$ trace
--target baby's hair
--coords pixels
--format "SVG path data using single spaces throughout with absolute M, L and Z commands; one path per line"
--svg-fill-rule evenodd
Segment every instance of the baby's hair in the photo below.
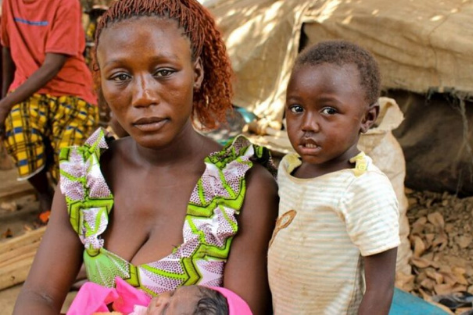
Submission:
M 206 287 L 198 286 L 199 290 L 202 296 L 200 300 L 199 300 L 195 309 L 193 315 L 229 315 L 229 310 L 226 298 L 219 292 Z
M 296 60 L 296 67 L 304 65 L 316 65 L 324 63 L 334 64 L 341 66 L 348 64 L 354 64 L 358 68 L 360 84 L 364 91 L 366 101 L 371 105 L 377 102 L 380 95 L 380 91 L 381 85 L 379 68 L 377 63 L 373 56 L 368 51 L 353 43 L 346 41 L 337 40 L 335 41 L 325 41 L 309 47 L 303 50 Z
M 212 16 L 202 5 L 195 0 L 118 0 L 112 4 L 108 11 L 103 15 L 97 25 L 95 43 L 96 50 L 99 45 L 101 32 L 112 24 L 135 17 L 153 16 L 177 21 L 179 27 L 184 30 L 184 34 L 190 41 L 193 61 L 200 57 L 203 63 L 204 77 L 200 90 L 194 90 L 193 115 L 205 128 L 211 129 L 216 127 L 218 122 L 225 122 L 227 110 L 231 109 L 232 88 L 231 84 L 232 70 L 224 42 Z M 97 86 L 100 86 L 99 70 L 95 50 L 93 61 L 93 69 Z

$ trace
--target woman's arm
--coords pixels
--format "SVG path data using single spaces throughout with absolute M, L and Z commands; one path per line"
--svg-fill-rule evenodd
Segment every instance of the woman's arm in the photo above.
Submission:
M 381 315 L 388 314 L 390 309 L 394 290 L 395 274 L 397 251 L 397 247 L 378 254 L 364 257 L 364 263 L 366 286 L 366 291 L 358 311 L 358 315 L 365 314 L 372 314 Z
M 276 182 L 269 172 L 260 165 L 255 165 L 248 174 L 246 195 L 239 219 L 239 230 L 233 241 L 228 261 L 225 268 L 224 277 L 224 286 L 240 295 L 249 305 L 254 315 L 265 314 L 271 314 L 271 296 L 269 288 L 267 272 L 267 256 L 268 246 L 278 214 L 278 199 Z
M 83 245 L 81 243 L 77 234 L 73 229 L 70 223 L 64 196 L 57 187 L 54 199 L 50 220 L 46 231 L 40 245 L 29 274 L 17 300 L 13 314 L 59 314 L 63 303 L 71 285 L 74 281 L 82 262 Z

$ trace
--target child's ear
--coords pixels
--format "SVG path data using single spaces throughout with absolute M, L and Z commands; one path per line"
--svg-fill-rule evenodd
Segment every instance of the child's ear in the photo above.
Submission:
M 380 107 L 378 103 L 377 102 L 368 107 L 362 120 L 360 130 L 362 133 L 366 133 L 371 127 L 375 122 L 379 114 Z
M 202 60 L 199 56 L 194 63 L 194 90 L 199 90 L 201 86 L 204 76 L 204 72 Z

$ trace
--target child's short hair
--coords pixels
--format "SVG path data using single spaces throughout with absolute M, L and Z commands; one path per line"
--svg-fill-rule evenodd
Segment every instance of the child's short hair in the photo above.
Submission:
M 229 309 L 226 298 L 219 292 L 206 287 L 198 286 L 200 293 L 202 296 L 199 300 L 195 309 L 193 315 L 229 315 Z
M 204 127 L 212 129 L 220 122 L 226 121 L 226 111 L 231 109 L 232 88 L 231 81 L 233 75 L 230 61 L 227 54 L 225 45 L 210 13 L 197 0 L 118 0 L 112 4 L 108 11 L 104 13 L 97 25 L 95 44 L 97 49 L 102 30 L 115 23 L 135 17 L 153 16 L 177 21 L 179 26 L 184 30 L 184 35 L 189 37 L 193 59 L 201 58 L 204 71 L 204 78 L 200 89 L 194 91 L 193 114 Z M 99 70 L 95 51 L 93 58 L 93 69 L 97 85 L 100 86 Z
M 379 67 L 375 59 L 368 51 L 353 43 L 346 41 L 338 40 L 321 42 L 305 49 L 298 57 L 296 61 L 296 66 L 307 65 L 316 65 L 326 63 L 334 64 L 341 66 L 348 64 L 355 64 L 359 73 L 360 85 L 364 90 L 366 99 L 370 105 L 376 103 L 380 95 L 380 91 L 381 87 Z

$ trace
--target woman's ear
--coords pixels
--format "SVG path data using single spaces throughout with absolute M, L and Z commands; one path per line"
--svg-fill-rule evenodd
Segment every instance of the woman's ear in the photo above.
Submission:
M 199 90 L 202 84 L 204 76 L 204 72 L 202 60 L 199 56 L 195 61 L 194 66 L 194 90 Z
M 366 133 L 374 124 L 379 114 L 380 107 L 378 103 L 376 102 L 368 107 L 365 112 L 360 128 L 360 132 L 362 133 Z

